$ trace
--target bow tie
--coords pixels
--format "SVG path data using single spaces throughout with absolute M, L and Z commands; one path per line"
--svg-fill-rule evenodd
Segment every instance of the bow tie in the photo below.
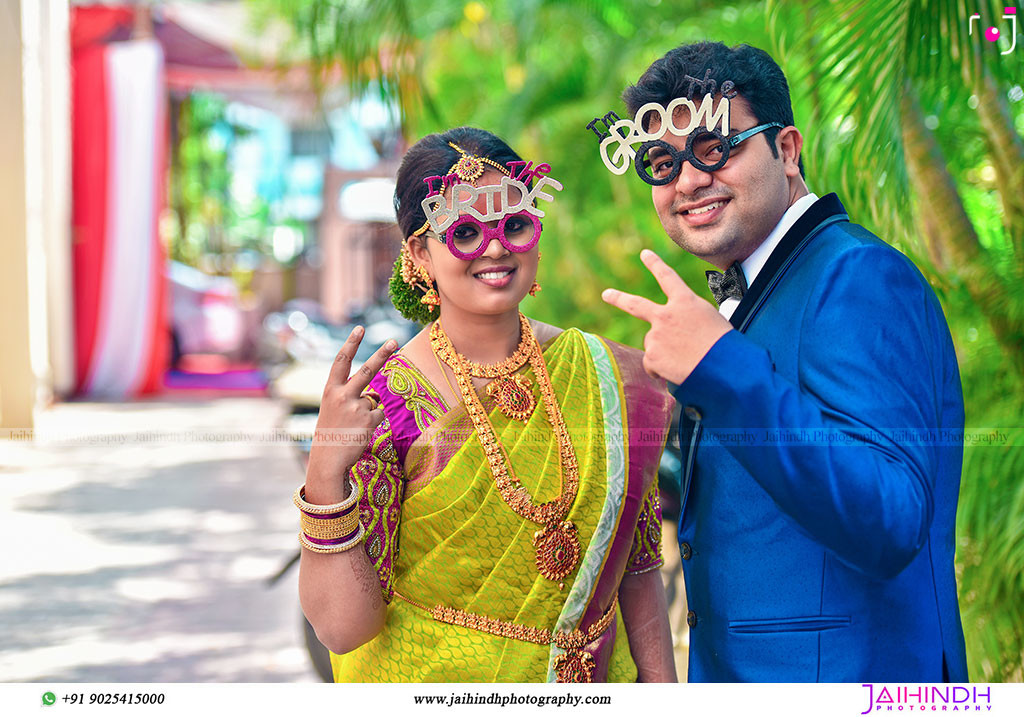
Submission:
M 711 270 L 705 271 L 709 287 L 717 304 L 721 305 L 724 300 L 730 297 L 738 299 L 742 299 L 748 287 L 741 265 L 738 261 L 732 264 L 725 273 Z

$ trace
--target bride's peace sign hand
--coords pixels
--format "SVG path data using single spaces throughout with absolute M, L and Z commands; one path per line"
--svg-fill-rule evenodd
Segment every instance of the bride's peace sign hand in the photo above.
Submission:
M 347 482 L 344 478 L 366 447 L 374 430 L 385 419 L 379 396 L 367 386 L 397 347 L 397 342 L 391 338 L 367 360 L 354 374 L 350 376 L 352 363 L 365 332 L 362 326 L 356 326 L 334 359 L 322 397 L 317 424 L 313 438 L 306 478 L 306 495 L 309 502 L 327 504 L 343 500 L 348 494 Z

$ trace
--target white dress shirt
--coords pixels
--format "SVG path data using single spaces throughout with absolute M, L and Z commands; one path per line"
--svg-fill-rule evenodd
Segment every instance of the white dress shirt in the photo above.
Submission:
M 776 226 L 763 242 L 750 255 L 741 265 L 748 287 L 753 284 L 757 276 L 778 244 L 792 226 L 810 207 L 819 198 L 813 193 L 809 193 L 795 201 L 786 211 Z M 728 296 L 719 307 L 719 313 L 729 320 L 741 300 Z

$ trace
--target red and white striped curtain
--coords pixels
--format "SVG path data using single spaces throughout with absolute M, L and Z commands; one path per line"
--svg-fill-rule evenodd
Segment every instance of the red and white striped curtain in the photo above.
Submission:
M 72 141 L 73 245 L 77 389 L 81 395 L 106 398 L 125 398 L 159 391 L 168 361 L 166 258 L 158 236 L 158 217 L 163 206 L 167 148 L 167 100 L 162 49 L 152 40 L 87 44 L 76 48 L 73 53 Z

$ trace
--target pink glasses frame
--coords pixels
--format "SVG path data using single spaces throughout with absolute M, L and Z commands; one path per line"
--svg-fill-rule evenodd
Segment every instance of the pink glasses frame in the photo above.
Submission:
M 515 213 L 504 216 L 496 227 L 491 227 L 468 215 L 462 215 L 449 226 L 445 233 L 445 244 L 454 257 L 466 261 L 470 261 L 477 258 L 483 254 L 493 239 L 498 239 L 502 246 L 511 252 L 520 253 L 528 251 L 537 245 L 542 231 L 542 223 L 538 218 L 525 209 Z M 514 217 L 523 217 L 529 220 L 534 226 L 534 234 L 530 241 L 526 244 L 519 246 L 511 244 L 506 240 L 504 230 L 506 222 Z M 454 236 L 455 229 L 465 224 L 474 224 L 480 231 L 483 237 L 479 247 L 472 253 L 464 253 L 455 247 Z

